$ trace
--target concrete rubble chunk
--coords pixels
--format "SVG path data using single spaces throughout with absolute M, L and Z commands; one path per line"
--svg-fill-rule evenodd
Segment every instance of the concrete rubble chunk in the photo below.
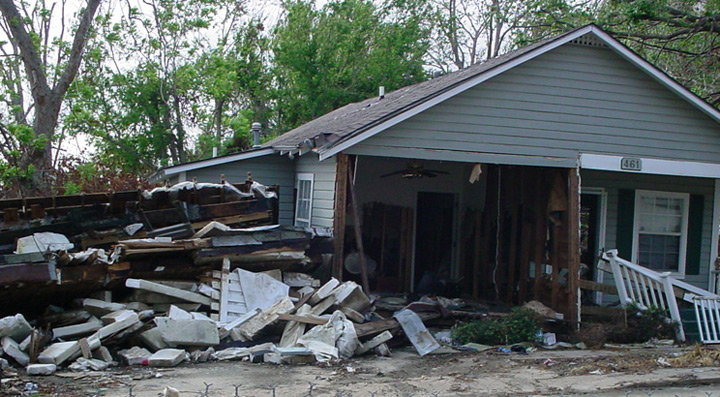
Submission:
M 392 339 L 393 335 L 388 331 L 384 331 L 384 332 L 380 334 L 368 341 L 359 344 L 355 352 L 356 355 L 361 355 L 379 346 Z
M 215 352 L 213 355 L 216 360 L 224 361 L 227 360 L 240 360 L 250 356 L 250 352 L 248 348 L 242 348 L 232 347 Z
M 190 353 L 191 361 L 195 363 L 201 363 L 209 361 L 212 357 L 216 350 L 212 347 L 207 348 L 209 349 L 203 350 L 196 350 Z
M 263 361 L 267 363 L 277 364 L 298 365 L 305 364 L 309 364 L 313 363 L 317 361 L 313 354 L 301 355 L 293 355 L 287 356 L 277 353 L 266 353 L 263 358 Z
M 351 281 L 347 281 L 340 286 L 335 292 L 336 302 L 340 307 L 348 307 L 359 312 L 361 312 L 368 308 L 371 304 L 369 299 L 363 291 L 361 286 Z
M 372 350 L 379 356 L 384 357 L 388 357 L 392 356 L 390 348 L 388 347 L 386 343 L 383 343 Z
M 97 317 L 101 317 L 107 314 L 121 310 L 125 309 L 125 305 L 120 303 L 108 302 L 101 300 L 89 298 L 83 299 L 83 305 L 88 312 Z
M 172 346 L 214 346 L 219 344 L 219 335 L 217 327 L 214 321 L 198 320 L 179 320 L 163 317 L 154 320 L 162 336 L 163 341 Z
M 57 371 L 57 366 L 53 364 L 31 364 L 26 367 L 26 371 L 28 375 L 37 376 L 48 376 L 53 374 Z
M 334 291 L 340 284 L 339 280 L 332 278 L 316 291 L 315 295 L 310 298 L 309 302 L 311 305 L 315 305 L 324 299 L 325 299 L 332 295 Z
M 139 338 L 142 343 L 149 349 L 154 352 L 155 352 L 168 347 L 168 345 L 162 338 L 162 334 L 159 328 L 153 328 L 139 334 Z
M 121 319 L 118 319 L 119 321 L 109 324 L 99 329 L 94 335 L 95 336 L 100 339 L 104 339 L 136 324 L 139 323 L 139 318 L 137 314 L 129 310 L 129 313 L 123 315 Z
M 129 365 L 142 365 L 144 361 L 148 359 L 152 354 L 149 350 L 136 346 L 131 347 L 133 348 L 118 351 L 118 356 L 125 362 Z
M 137 314 L 131 310 L 123 309 L 108 314 L 101 317 L 102 323 L 105 325 L 121 322 L 133 317 L 138 318 Z
M 4 370 L 10 367 L 9 363 L 6 359 L 2 358 L 0 358 L 0 369 Z
M 129 288 L 141 289 L 144 290 L 178 298 L 189 302 L 198 303 L 210 306 L 212 302 L 212 299 L 206 296 L 196 293 L 144 280 L 136 279 L 127 279 L 125 285 Z
M 162 349 L 150 356 L 148 360 L 148 365 L 151 367 L 172 367 L 176 366 L 182 362 L 186 360 L 186 354 L 185 350 L 177 349 Z
M 32 328 L 26 320 L 23 315 L 19 313 L 13 316 L 8 316 L 0 319 L 0 338 L 9 337 L 15 341 L 20 342 L 28 336 L 31 332 Z
M 85 335 L 96 331 L 100 329 L 103 325 L 102 321 L 95 317 L 91 317 L 86 323 L 84 323 L 55 328 L 52 329 L 54 339 L 59 339 L 72 338 L 78 336 Z
M 29 335 L 23 340 L 19 343 L 19 347 L 22 351 L 27 352 L 29 346 L 32 341 L 32 331 L 30 335 Z M 2 351 L 0 348 L 0 356 Z
M 92 351 L 92 358 L 104 361 L 108 363 L 112 363 L 114 361 L 112 356 L 109 350 L 104 346 L 100 346 L 100 347 Z
M 42 352 L 38 356 L 38 362 L 45 364 L 51 364 L 60 365 L 81 350 L 77 341 L 72 341 L 70 342 L 61 342 L 55 343 L 49 346 Z
M 6 355 L 14 359 L 19 365 L 25 366 L 29 363 L 30 359 L 26 353 L 21 350 L 17 342 L 9 336 L 3 337 L 1 342 L 2 346 L 2 349 Z
M 169 318 L 179 320 L 192 320 L 193 316 L 188 312 L 174 305 L 171 305 L 167 315 Z
M 102 360 L 89 358 L 91 359 L 83 358 L 82 357 L 77 359 L 74 363 L 67 367 L 72 371 L 78 372 L 89 371 L 102 371 L 108 368 L 110 364 Z
M 147 310 L 151 310 L 150 306 L 142 302 L 130 302 L 126 304 L 126 309 L 131 310 L 138 312 L 146 311 Z
M 289 297 L 284 297 L 276 303 L 236 328 L 233 330 L 238 330 L 239 334 L 248 339 L 251 340 L 259 334 L 262 330 L 278 321 L 278 315 L 281 314 L 288 313 L 294 309 L 294 305 Z

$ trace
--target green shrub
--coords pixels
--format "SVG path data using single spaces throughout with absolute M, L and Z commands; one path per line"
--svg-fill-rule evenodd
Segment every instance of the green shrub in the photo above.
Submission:
M 508 344 L 512 344 L 535 341 L 537 334 L 540 329 L 534 312 L 528 309 L 520 308 L 513 308 L 509 315 L 496 319 L 491 319 L 475 321 L 457 326 L 453 329 L 452 333 L 453 337 L 463 344 L 470 343 L 477 343 L 489 345 Z
M 669 320 L 669 314 L 668 310 L 653 306 L 646 309 L 642 310 L 635 306 L 629 306 L 626 310 L 626 319 L 625 324 L 617 327 L 610 332 L 607 339 L 611 342 L 618 343 L 643 343 L 653 338 L 664 339 L 674 339 L 678 324 L 674 323 Z

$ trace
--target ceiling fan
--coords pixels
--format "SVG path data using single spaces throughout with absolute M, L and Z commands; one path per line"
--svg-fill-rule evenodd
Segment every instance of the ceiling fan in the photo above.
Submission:
M 404 178 L 422 178 L 424 177 L 433 178 L 440 174 L 450 174 L 448 172 L 437 170 L 425 169 L 421 163 L 417 162 L 410 162 L 405 169 L 400 170 L 380 176 L 383 178 L 395 175 L 400 175 Z

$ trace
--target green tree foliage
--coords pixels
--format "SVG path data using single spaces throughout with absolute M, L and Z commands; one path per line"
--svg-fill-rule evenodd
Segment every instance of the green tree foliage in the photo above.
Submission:
M 376 95 L 379 85 L 391 90 L 427 79 L 423 66 L 423 59 L 428 43 L 419 18 L 407 18 L 400 22 L 389 20 L 393 9 L 380 9 L 371 2 L 364 0 L 346 0 L 327 3 L 322 9 L 316 9 L 310 1 L 292 1 L 285 5 L 286 15 L 274 32 L 273 44 L 276 87 L 277 128 L 282 131 L 296 126 L 346 104 Z

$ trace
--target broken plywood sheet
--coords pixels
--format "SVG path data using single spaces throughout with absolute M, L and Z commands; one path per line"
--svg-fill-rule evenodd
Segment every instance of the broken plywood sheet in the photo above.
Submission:
M 260 313 L 234 329 L 245 338 L 251 340 L 267 327 L 275 323 L 278 319 L 279 314 L 284 314 L 289 312 L 294 309 L 294 305 L 289 297 L 284 297 L 270 307 L 264 310 Z
M 433 336 L 429 332 L 418 315 L 412 311 L 407 309 L 404 309 L 395 313 L 394 317 L 400 324 L 408 338 L 421 356 L 423 356 L 439 348 L 440 346 Z

